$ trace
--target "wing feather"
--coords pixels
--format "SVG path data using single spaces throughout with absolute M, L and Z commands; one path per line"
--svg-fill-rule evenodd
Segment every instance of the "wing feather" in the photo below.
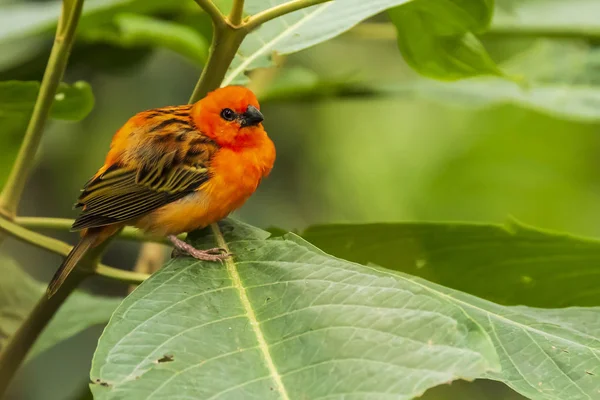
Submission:
M 163 141 L 158 145 L 158 133 L 154 137 L 155 143 L 137 148 L 138 156 L 133 158 L 135 162 L 128 165 L 116 163 L 108 168 L 105 172 L 90 180 L 84 187 L 76 205 L 84 209 L 73 225 L 71 230 L 78 230 L 131 221 L 194 192 L 197 188 L 210 179 L 210 159 L 219 147 L 209 139 L 204 143 L 205 151 L 198 152 L 197 144 L 183 143 L 167 143 Z M 157 148 L 162 151 L 160 158 L 154 156 L 152 162 L 147 161 L 149 152 Z M 179 129 L 182 121 L 172 119 Z M 168 124 L 160 128 L 165 131 Z M 138 168 L 131 168 L 131 164 L 135 164 Z

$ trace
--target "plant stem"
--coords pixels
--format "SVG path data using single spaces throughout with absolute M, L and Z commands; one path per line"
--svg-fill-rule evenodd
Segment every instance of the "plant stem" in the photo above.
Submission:
M 69 230 L 73 224 L 74 220 L 70 219 L 58 218 L 34 217 L 16 217 L 14 220 L 15 223 L 25 228 L 40 229 Z M 147 242 L 162 243 L 168 244 L 170 242 L 163 237 L 147 235 L 143 233 L 143 232 L 132 227 L 125 227 L 120 233 L 118 237 L 127 240 Z M 180 238 L 184 238 L 185 234 L 179 236 Z
M 98 262 L 107 245 L 110 243 L 110 238 L 98 246 L 90 250 L 79 263 L 77 268 L 69 275 L 59 289 L 53 296 L 49 297 L 44 293 L 34 309 L 11 338 L 0 355 L 0 399 L 3 396 L 12 378 L 24 360 L 30 348 L 64 302 L 85 278 L 94 274 L 98 266 Z
M 35 342 L 39 335 L 43 330 L 63 303 L 76 288 L 91 272 L 83 273 L 81 269 L 70 274 L 58 292 L 49 299 L 44 293 L 33 310 L 12 337 L 0 355 L 0 399 L 3 396 L 14 375 L 25 358 L 29 350 Z
M 230 13 L 228 18 L 231 25 L 235 26 L 239 26 L 242 22 L 243 13 L 244 5 L 244 0 L 234 0 Z
M 220 11 L 212 1 L 213 0 L 194 0 L 210 17 L 215 27 L 221 27 L 226 24 L 226 22 L 223 15 Z
M 62 256 L 66 256 L 70 251 L 72 247 L 61 241 L 29 230 L 3 218 L 0 218 L 0 232 L 5 232 L 15 238 L 24 242 Z M 128 283 L 141 283 L 149 276 L 145 274 L 140 274 L 111 267 L 102 264 L 98 264 L 98 275 L 114 279 Z
M 59 20 L 54 42 L 35 105 L 18 155 L 0 197 L 0 209 L 9 217 L 15 217 L 19 201 L 33 166 L 34 158 L 41 140 L 45 124 L 48 118 L 55 95 L 64 74 L 74 39 L 74 36 L 83 5 L 83 0 L 74 0 L 70 1 L 63 1 L 62 12 Z
M 327 2 L 333 0 L 294 0 L 279 5 L 263 11 L 248 18 L 247 22 L 243 25 L 247 31 L 251 31 L 257 28 L 261 25 L 271 20 L 292 12 L 315 5 Z
M 203 70 L 200 78 L 188 103 L 193 103 L 204 97 L 211 91 L 219 87 L 224 78 L 228 68 L 234 57 L 246 34 L 245 30 L 226 25 L 220 28 L 215 25 L 211 47 L 209 54 L 208 60 Z
M 116 268 L 106 266 L 102 264 L 98 264 L 95 269 L 95 274 L 109 279 L 119 281 L 126 284 L 138 285 L 150 277 L 150 274 L 140 272 L 124 270 Z

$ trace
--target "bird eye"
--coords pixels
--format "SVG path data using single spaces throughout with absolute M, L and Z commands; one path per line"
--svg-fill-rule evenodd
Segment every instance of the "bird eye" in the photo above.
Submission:
M 220 115 L 221 115 L 222 118 L 228 121 L 233 121 L 235 118 L 235 112 L 232 110 L 228 108 L 226 108 L 222 110 Z

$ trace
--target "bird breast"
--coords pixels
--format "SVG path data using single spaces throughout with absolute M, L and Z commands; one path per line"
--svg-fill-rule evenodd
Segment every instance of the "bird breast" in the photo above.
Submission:
M 268 144 L 266 149 L 259 151 L 252 149 L 238 151 L 225 148 L 221 148 L 213 157 L 210 164 L 211 178 L 195 192 L 179 200 L 164 206 L 138 221 L 136 226 L 152 234 L 159 235 L 177 234 L 190 231 L 207 226 L 224 218 L 234 210 L 242 206 L 258 186 L 262 178 L 270 172 L 274 161 L 274 150 L 268 150 Z

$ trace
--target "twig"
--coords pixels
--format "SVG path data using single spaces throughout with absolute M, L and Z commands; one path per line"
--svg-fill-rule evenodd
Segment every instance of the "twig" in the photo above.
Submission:
M 150 277 L 150 274 L 143 273 L 136 271 L 129 271 L 107 266 L 103 264 L 98 264 L 95 269 L 95 274 L 102 277 L 113 280 L 120 281 L 121 283 L 133 285 L 138 285 Z
M 13 237 L 24 242 L 59 255 L 64 256 L 68 255 L 72 247 L 66 243 L 56 239 L 31 231 L 25 228 L 3 218 L 0 218 L 0 231 L 7 233 Z M 125 283 L 140 283 L 147 279 L 148 275 L 123 270 L 101 264 L 98 264 L 96 273 L 101 276 L 121 281 Z
M 226 22 L 223 15 L 214 3 L 210 0 L 194 0 L 210 17 L 215 27 L 220 27 L 226 24 Z
M 244 30 L 232 28 L 227 25 L 224 29 L 215 28 L 208 60 L 204 68 L 191 97 L 188 103 L 193 103 L 204 97 L 211 91 L 219 87 L 225 76 L 227 69 L 234 57 L 246 34 Z
M 39 335 L 50 321 L 56 312 L 68 297 L 76 288 L 91 272 L 84 274 L 81 269 L 69 275 L 59 291 L 49 299 L 44 293 L 33 310 L 12 337 L 2 352 L 0 358 L 0 398 L 2 398 L 11 380 Z
M 271 20 L 292 12 L 315 5 L 324 3 L 333 0 L 293 0 L 263 11 L 248 18 L 247 22 L 243 25 L 247 31 L 251 31 L 257 28 L 261 25 Z
M 239 26 L 242 22 L 243 13 L 244 5 L 244 0 L 234 0 L 230 13 L 228 18 L 230 23 L 234 26 Z
M 69 230 L 73 224 L 73 219 L 37 217 L 16 217 L 14 220 L 15 223 L 25 228 L 40 229 Z M 120 233 L 118 237 L 127 240 L 148 242 L 163 243 L 167 244 L 171 242 L 163 237 L 148 235 L 139 230 L 132 227 L 125 227 Z M 186 235 L 183 234 L 178 236 L 183 239 Z

